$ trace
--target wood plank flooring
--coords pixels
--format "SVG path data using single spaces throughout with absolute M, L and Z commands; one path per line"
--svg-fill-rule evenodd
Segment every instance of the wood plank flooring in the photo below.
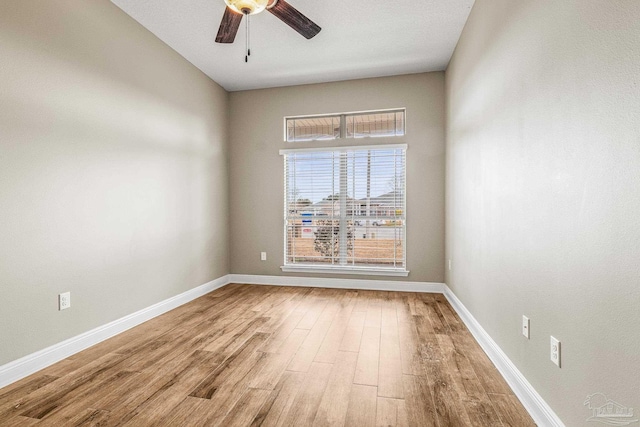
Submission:
M 344 426 L 534 426 L 533 421 L 442 295 L 431 294 L 258 286 L 231 284 L 82 352 L 0 390 L 0 426 Z

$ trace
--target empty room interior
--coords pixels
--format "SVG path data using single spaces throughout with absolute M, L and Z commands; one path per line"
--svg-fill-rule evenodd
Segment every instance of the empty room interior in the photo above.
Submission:
M 0 1 L 0 426 L 541 426 L 640 425 L 640 0 L 429 0 L 425 1 L 195 0 L 4 0 Z

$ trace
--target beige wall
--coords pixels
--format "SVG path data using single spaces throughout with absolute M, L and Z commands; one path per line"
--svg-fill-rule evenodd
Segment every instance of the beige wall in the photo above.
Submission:
M 551 1 L 477 0 L 446 75 L 447 85 L 447 257 L 453 260 L 446 282 L 532 384 L 568 426 L 585 425 L 590 412 L 582 405 L 588 394 L 599 392 L 626 406 L 640 409 L 640 138 L 640 3 L 636 0 L 597 1 L 593 0 Z M 563 366 L 559 369 L 549 361 L 549 335 L 561 339 Z M 522 314 L 531 317 L 531 341 L 519 334 Z
M 0 1 L 0 300 L 0 365 L 136 311 L 228 273 L 227 142 L 228 94 L 107 0 L 84 1 L 58 0 Z M 57 312 L 57 293 L 71 290 L 72 308 Z
M 383 78 L 230 93 L 230 158 L 231 272 L 239 274 L 281 275 L 284 242 L 283 231 L 283 158 L 278 154 L 281 148 L 308 147 L 309 143 L 292 144 L 283 141 L 283 116 L 356 111 L 400 107 L 407 107 L 407 135 L 402 138 L 361 140 L 362 144 L 389 143 L 407 143 L 407 266 L 411 272 L 408 278 L 402 276 L 401 280 L 443 282 L 444 276 L 444 73 L 429 73 Z M 354 145 L 353 140 L 316 143 L 312 146 Z M 260 261 L 260 251 L 268 251 L 268 261 Z M 362 278 L 362 276 L 342 276 L 352 278 Z

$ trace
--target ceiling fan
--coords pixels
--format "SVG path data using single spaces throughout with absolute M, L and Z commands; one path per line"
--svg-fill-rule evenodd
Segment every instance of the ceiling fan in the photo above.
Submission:
M 249 16 L 254 15 L 266 10 L 288 25 L 307 39 L 311 39 L 321 31 L 320 27 L 284 0 L 224 0 L 227 5 L 215 41 L 218 43 L 233 43 L 239 28 L 243 16 L 247 15 L 247 56 L 250 55 L 249 44 Z

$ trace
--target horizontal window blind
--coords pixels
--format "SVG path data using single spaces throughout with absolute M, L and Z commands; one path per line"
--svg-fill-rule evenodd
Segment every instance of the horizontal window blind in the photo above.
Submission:
M 284 151 L 285 175 L 285 265 L 337 266 L 359 268 L 373 267 L 405 270 L 405 248 L 406 212 L 405 201 L 406 145 L 355 148 L 354 147 L 326 150 L 288 150 Z

